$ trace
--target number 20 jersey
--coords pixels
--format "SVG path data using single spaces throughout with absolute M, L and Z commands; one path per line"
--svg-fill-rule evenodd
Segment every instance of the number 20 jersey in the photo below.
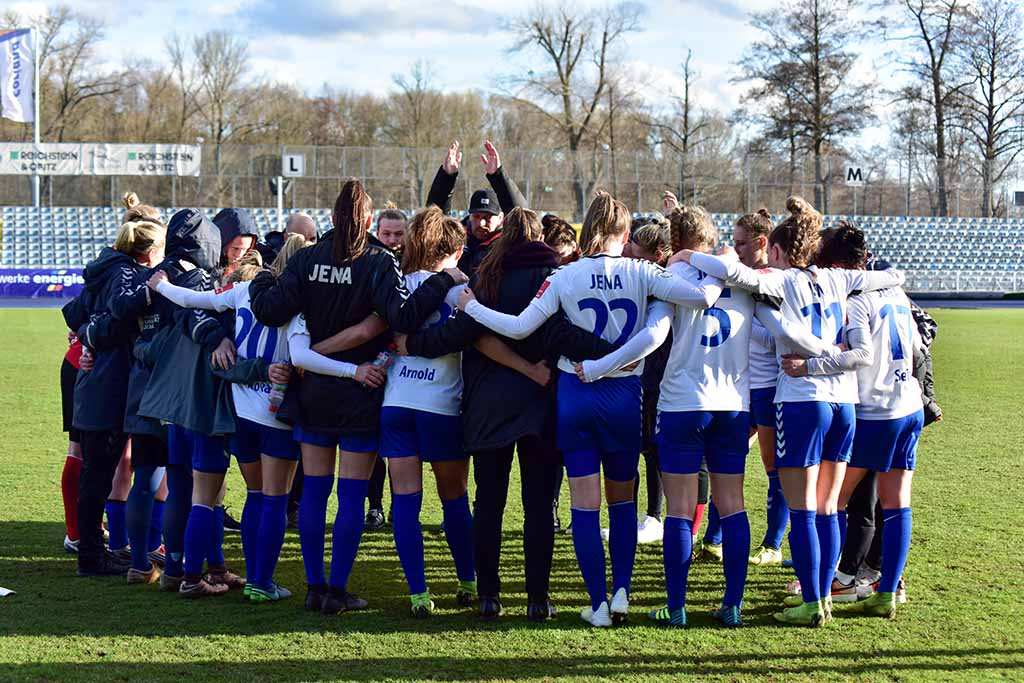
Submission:
M 892 288 L 859 294 L 848 300 L 847 330 L 862 329 L 872 345 L 872 362 L 856 371 L 859 396 L 857 418 L 865 420 L 895 420 L 922 410 L 921 387 L 912 375 L 914 347 L 919 344 L 919 335 L 912 314 L 909 300 L 901 288 Z
M 672 321 L 672 345 L 660 391 L 658 410 L 669 412 L 700 411 L 749 411 L 749 363 L 750 333 L 755 304 L 750 293 L 736 288 L 725 288 L 715 304 L 708 309 L 675 306 Z M 698 284 L 707 276 L 686 262 L 669 266 L 670 271 L 694 284 Z

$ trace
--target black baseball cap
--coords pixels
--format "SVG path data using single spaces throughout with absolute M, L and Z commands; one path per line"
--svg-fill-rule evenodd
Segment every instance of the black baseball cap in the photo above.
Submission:
M 499 215 L 501 211 L 497 197 L 494 191 L 490 189 L 482 189 L 474 192 L 471 198 L 469 206 L 469 213 L 488 213 L 494 215 Z

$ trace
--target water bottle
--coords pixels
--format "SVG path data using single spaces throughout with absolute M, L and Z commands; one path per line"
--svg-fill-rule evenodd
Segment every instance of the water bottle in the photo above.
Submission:
M 380 352 L 371 364 L 374 367 L 385 370 L 390 366 L 394 359 L 394 354 L 390 347 L 389 348 Z
M 287 389 L 287 384 L 272 383 L 269 395 L 269 413 L 275 417 L 284 399 L 285 393 Z

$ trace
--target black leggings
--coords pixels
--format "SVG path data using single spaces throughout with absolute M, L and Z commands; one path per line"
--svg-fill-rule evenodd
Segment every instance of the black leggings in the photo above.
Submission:
M 383 510 L 383 500 L 386 472 L 385 458 L 378 457 L 375 463 L 373 471 L 370 480 L 368 495 L 368 503 L 369 509 Z
M 78 515 L 80 538 L 78 561 L 80 566 L 87 567 L 99 561 L 105 551 L 101 527 L 105 504 L 112 488 L 112 480 L 127 441 L 127 435 L 119 431 L 91 431 L 81 430 L 82 467 L 79 484 Z
M 876 522 L 882 519 L 881 506 L 878 500 L 876 484 L 877 474 L 870 470 L 854 490 L 847 505 L 847 534 L 839 565 L 839 571 L 855 577 L 859 569 L 864 566 L 876 570 L 880 569 L 881 542 L 881 534 Z
M 645 475 L 647 502 L 647 516 L 660 519 L 662 512 L 663 491 L 660 474 L 658 458 L 656 449 L 648 449 L 643 452 L 645 463 Z M 634 484 L 634 501 L 638 506 L 639 496 L 640 480 L 639 472 Z
M 473 457 L 474 478 L 476 486 L 474 506 L 474 554 L 477 573 L 478 592 L 481 597 L 498 597 L 501 591 L 501 581 L 499 575 L 503 516 L 508 494 L 509 480 L 514 453 L 518 453 L 524 521 L 523 534 L 526 589 L 530 602 L 542 602 L 548 598 L 549 584 L 554 544 L 554 527 L 553 504 L 556 494 L 556 484 L 562 463 L 550 439 L 527 435 L 513 444 L 494 449 L 479 451 Z

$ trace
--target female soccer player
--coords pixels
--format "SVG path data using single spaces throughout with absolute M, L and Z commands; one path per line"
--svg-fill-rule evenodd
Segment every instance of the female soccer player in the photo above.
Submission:
M 750 405 L 751 431 L 756 433 L 761 457 L 768 479 L 768 487 L 766 500 L 767 524 L 763 541 L 750 557 L 750 564 L 761 565 L 780 564 L 782 560 L 781 545 L 788 524 L 789 514 L 775 465 L 775 409 L 774 400 L 779 370 L 773 337 L 755 317 L 752 328 L 750 342 Z M 733 244 L 741 263 L 756 270 L 768 267 L 768 238 L 774 226 L 769 212 L 763 208 L 754 213 L 741 216 L 733 226 Z
M 61 487 L 66 533 L 63 546 L 67 553 L 78 553 L 79 537 L 77 515 L 79 479 L 82 465 L 80 435 L 73 425 L 74 389 L 82 353 L 82 344 L 73 330 L 68 330 L 68 348 L 62 359 L 60 374 L 60 382 L 63 429 L 68 435 L 68 448 L 61 476 Z
M 856 388 L 853 376 L 847 373 L 822 377 L 780 378 L 775 398 L 778 433 L 776 465 L 790 511 L 791 528 L 790 543 L 804 603 L 775 614 L 776 620 L 788 624 L 820 626 L 832 610 L 828 596 L 840 547 L 840 532 L 837 511 L 838 496 L 853 440 Z M 795 328 L 808 331 L 825 345 L 840 342 L 848 296 L 855 290 L 868 291 L 900 285 L 903 275 L 893 272 L 874 273 L 846 270 L 818 269 L 811 264 L 818 248 L 822 217 L 801 198 L 791 197 L 786 203 L 791 215 L 771 231 L 768 264 L 775 270 L 753 270 L 733 258 L 683 252 L 680 256 L 702 271 L 724 279 L 725 283 L 777 299 L 781 317 Z M 793 340 L 776 338 L 777 356 L 790 355 Z
M 563 452 L 570 481 L 574 546 L 592 604 L 580 614 L 585 621 L 602 628 L 626 617 L 636 545 L 636 507 L 632 496 L 641 442 L 641 365 L 630 371 L 620 371 L 591 385 L 580 382 L 571 363 L 565 356 L 559 360 L 558 411 L 558 447 Z M 469 288 L 460 295 L 459 307 L 486 327 L 517 340 L 526 337 L 561 308 L 572 322 L 593 328 L 596 335 L 623 344 L 645 323 L 649 295 L 676 303 L 708 303 L 717 297 L 717 287 L 693 286 L 650 262 L 621 258 L 622 251 L 629 238 L 630 215 L 626 207 L 606 193 L 599 193 L 588 209 L 581 235 L 584 258 L 560 269 L 546 279 L 531 303 L 517 316 L 500 313 L 479 303 Z M 600 471 L 604 466 L 611 524 L 609 544 L 612 559 L 613 597 L 611 608 L 608 604 L 604 552 L 600 534 L 599 511 L 601 502 Z
M 784 358 L 783 367 L 789 377 L 820 376 L 856 369 L 859 394 L 853 452 L 839 497 L 838 508 L 844 510 L 854 490 L 868 472 L 877 472 L 878 493 L 883 510 L 882 549 L 882 575 L 876 592 L 867 599 L 852 606 L 849 611 L 891 618 L 895 615 L 897 586 L 905 565 L 910 545 L 912 521 L 910 498 L 918 441 L 925 420 L 920 386 L 913 376 L 913 354 L 921 343 L 906 294 L 898 287 L 863 293 L 850 299 L 845 332 L 849 349 L 831 358 Z M 820 258 L 835 268 L 864 269 L 868 254 L 863 232 L 850 224 L 842 224 L 826 237 Z
M 301 445 L 305 480 L 299 516 L 301 546 L 309 586 L 305 608 L 329 614 L 365 608 L 367 603 L 346 589 L 363 530 L 363 510 L 370 477 L 377 454 L 380 411 L 383 391 L 373 380 L 373 361 L 386 347 L 386 337 L 380 336 L 351 350 L 335 354 L 333 359 L 358 365 L 354 378 L 342 378 L 307 372 L 294 383 L 294 435 Z M 368 230 L 372 221 L 372 200 L 357 179 L 346 181 L 336 201 L 332 219 L 335 228 L 316 243 L 295 255 L 278 278 L 263 272 L 249 284 L 251 307 L 259 323 L 280 328 L 301 313 L 313 344 L 363 320 L 374 311 L 395 331 L 411 332 L 436 312 L 456 280 L 450 270 L 425 279 L 410 297 L 394 257 L 386 248 L 370 244 Z M 323 559 L 326 509 L 338 460 L 338 508 L 334 526 L 330 579 L 325 579 Z

